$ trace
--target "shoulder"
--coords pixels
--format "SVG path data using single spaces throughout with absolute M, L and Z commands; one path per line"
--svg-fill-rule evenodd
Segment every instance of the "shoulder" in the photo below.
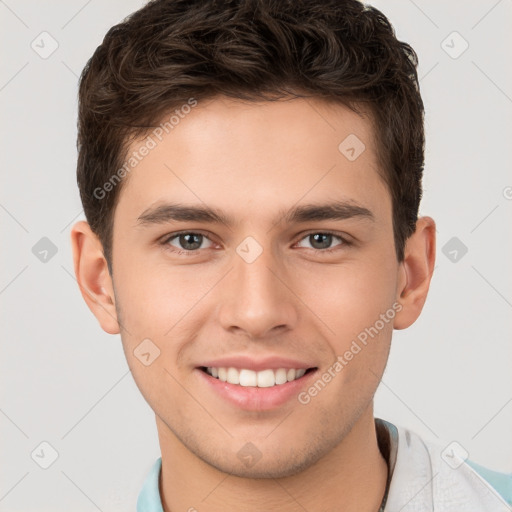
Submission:
M 448 506 L 448 502 L 459 503 L 466 503 L 467 510 L 473 510 L 473 505 L 479 503 L 474 508 L 478 510 L 501 511 L 510 511 L 508 505 L 512 504 L 512 475 L 491 470 L 470 460 L 467 452 L 459 443 L 455 441 L 444 447 L 436 443 L 422 440 L 421 441 L 429 453 L 433 479 L 433 492 L 436 500 L 448 510 L 453 509 Z M 416 434 L 411 434 L 419 438 Z
M 509 505 L 512 505 L 512 473 L 505 473 L 494 471 L 469 460 L 464 461 L 483 479 L 497 491 Z
M 396 461 L 389 492 L 387 511 L 401 510 L 405 512 L 421 510 L 437 510 L 445 512 L 510 512 L 509 506 L 512 502 L 512 474 L 506 474 L 490 470 L 469 460 L 467 452 L 459 443 L 453 442 L 444 447 L 435 443 L 424 440 L 418 435 L 407 429 L 397 426 L 398 436 Z

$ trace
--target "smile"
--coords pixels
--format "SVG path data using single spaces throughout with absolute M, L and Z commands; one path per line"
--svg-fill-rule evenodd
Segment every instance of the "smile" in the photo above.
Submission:
M 291 368 L 265 369 L 258 371 L 247 369 L 240 369 L 232 367 L 203 367 L 201 369 L 211 376 L 223 382 L 244 387 L 254 387 L 265 388 L 279 386 L 299 379 L 305 375 L 311 369 L 299 368 L 295 369 Z

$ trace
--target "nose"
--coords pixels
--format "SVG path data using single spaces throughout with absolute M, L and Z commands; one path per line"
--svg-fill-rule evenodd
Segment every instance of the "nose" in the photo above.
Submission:
M 298 317 L 297 300 L 289 284 L 290 277 L 284 266 L 280 264 L 268 248 L 256 260 L 249 263 L 235 253 L 234 258 L 234 269 L 225 277 L 219 312 L 219 320 L 223 328 L 232 333 L 242 334 L 254 340 L 268 338 L 295 328 Z

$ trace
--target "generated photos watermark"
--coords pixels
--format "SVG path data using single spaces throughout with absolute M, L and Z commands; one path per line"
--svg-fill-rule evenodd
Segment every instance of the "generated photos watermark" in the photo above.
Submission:
M 183 104 L 179 109 L 175 109 L 173 113 L 168 119 L 152 130 L 151 134 L 147 136 L 137 150 L 132 151 L 126 158 L 124 163 L 102 186 L 95 189 L 93 194 L 96 199 L 101 200 L 110 192 L 149 154 L 163 139 L 167 135 L 185 118 L 198 103 L 195 98 L 189 98 L 187 103 Z
M 334 363 L 306 390 L 299 393 L 298 398 L 299 403 L 306 405 L 324 389 L 354 358 L 358 354 L 367 346 L 369 341 L 374 339 L 390 321 L 394 319 L 397 313 L 401 311 L 403 307 L 400 303 L 396 302 L 384 313 L 380 314 L 379 318 L 371 326 L 364 329 L 358 334 L 356 339 L 352 340 L 350 347 L 345 351 L 343 355 L 339 355 Z

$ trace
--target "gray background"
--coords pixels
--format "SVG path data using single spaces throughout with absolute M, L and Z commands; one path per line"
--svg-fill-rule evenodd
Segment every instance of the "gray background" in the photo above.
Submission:
M 55 1 L 0 0 L 2 62 L 0 80 L 1 135 L 0 140 L 2 255 L 0 294 L 3 331 L 0 364 L 0 511 L 110 511 L 133 510 L 143 479 L 159 453 L 153 414 L 140 395 L 125 361 L 119 336 L 105 335 L 82 300 L 74 277 L 69 239 L 71 223 L 83 218 L 75 178 L 76 99 L 78 75 L 107 30 L 142 4 L 141 0 L 91 0 Z M 498 470 L 512 472 L 512 374 L 511 370 L 512 244 L 510 224 L 512 213 L 512 181 L 510 152 L 512 101 L 511 42 L 512 0 L 461 1 L 373 1 L 392 21 L 400 38 L 410 43 L 419 52 L 421 85 L 427 112 L 427 151 L 422 214 L 435 217 L 438 228 L 438 258 L 430 295 L 421 318 L 408 330 L 395 333 L 390 361 L 376 398 L 376 414 L 445 446 L 456 440 L 472 460 Z M 47 470 L 39 466 L 51 462 L 51 448 L 39 444 L 46 440 L 59 455 Z

